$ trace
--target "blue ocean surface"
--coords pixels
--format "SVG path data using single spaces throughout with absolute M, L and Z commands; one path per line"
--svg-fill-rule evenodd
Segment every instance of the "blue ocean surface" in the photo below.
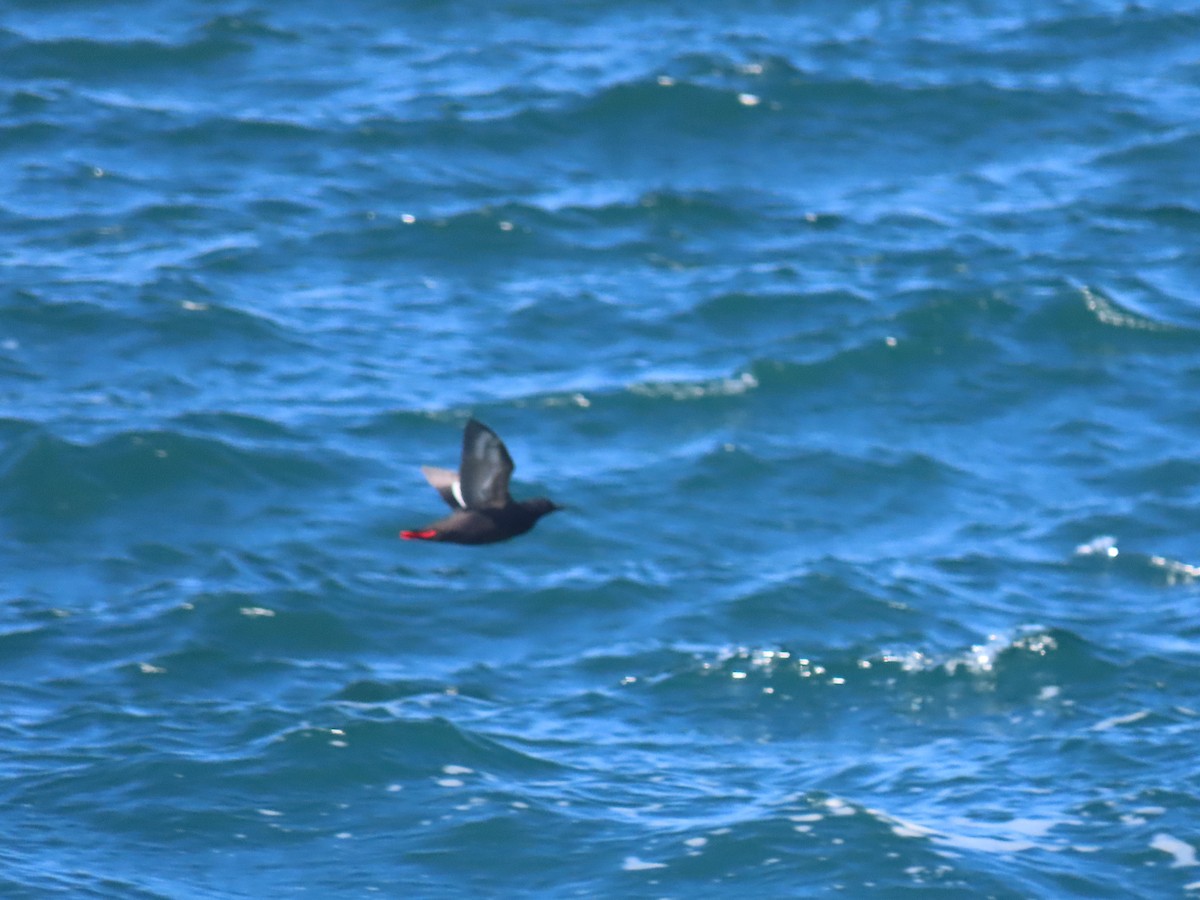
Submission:
M 178 0 L 10 0 L 0 10 L 0 890 L 3 898 L 528 897 L 1200 897 L 1200 11 L 1190 2 L 633 3 Z M 445 511 L 418 466 L 454 466 L 471 415 L 498 431 L 517 463 L 512 492 L 568 504 L 517 541 L 475 548 L 397 540 Z

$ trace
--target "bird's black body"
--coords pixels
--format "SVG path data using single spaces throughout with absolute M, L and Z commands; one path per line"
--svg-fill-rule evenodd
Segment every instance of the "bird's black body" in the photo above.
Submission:
M 539 518 L 561 507 L 546 498 L 514 501 L 508 493 L 508 484 L 514 465 L 503 443 L 495 433 L 472 418 L 465 426 L 461 464 L 458 472 L 425 466 L 421 472 L 453 510 L 451 514 L 421 529 L 400 531 L 400 537 L 407 540 L 422 540 L 469 544 L 487 544 L 505 540 L 529 531 Z

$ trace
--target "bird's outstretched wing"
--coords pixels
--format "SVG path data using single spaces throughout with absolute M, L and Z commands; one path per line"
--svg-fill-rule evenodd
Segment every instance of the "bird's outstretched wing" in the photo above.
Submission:
M 459 473 L 462 499 L 468 509 L 502 508 L 510 502 L 509 491 L 509 481 L 514 465 L 503 442 L 495 433 L 477 420 L 470 419 L 464 430 L 462 457 Z
M 435 488 L 446 503 L 454 510 L 458 510 L 466 508 L 462 495 L 458 473 L 447 469 L 428 466 L 422 466 L 421 471 L 431 485 Z

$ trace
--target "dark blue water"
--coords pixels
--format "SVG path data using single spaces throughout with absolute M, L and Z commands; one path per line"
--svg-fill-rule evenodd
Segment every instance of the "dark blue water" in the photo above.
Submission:
M 15 0 L 0 11 L 0 888 L 4 897 L 538 896 L 1165 897 L 1200 893 L 1200 547 L 1200 254 L 1200 13 L 1187 3 L 741 4 L 460 3 L 42 2 Z M 513 543 L 476 548 L 398 542 L 396 533 L 442 513 L 418 465 L 453 465 L 470 414 L 496 428 L 517 460 L 516 496 L 547 494 L 571 506 Z

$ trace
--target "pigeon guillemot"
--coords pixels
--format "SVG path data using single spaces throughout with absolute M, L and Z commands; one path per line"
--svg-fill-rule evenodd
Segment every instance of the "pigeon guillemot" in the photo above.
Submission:
M 515 502 L 509 494 L 509 481 L 514 465 L 501 439 L 489 428 L 472 418 L 464 428 L 462 456 L 459 472 L 422 465 L 422 473 L 453 511 L 450 515 L 420 529 L 400 531 L 399 537 L 406 540 L 423 540 L 470 544 L 484 544 L 502 541 L 529 531 L 541 516 L 562 508 L 545 497 Z

